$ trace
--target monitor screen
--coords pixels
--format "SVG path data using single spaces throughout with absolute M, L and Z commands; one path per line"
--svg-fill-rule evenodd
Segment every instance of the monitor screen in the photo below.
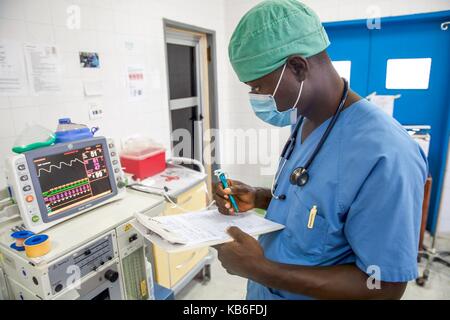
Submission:
M 34 164 L 40 186 L 42 198 L 47 210 L 47 214 L 49 218 L 57 215 L 82 204 L 107 195 L 112 193 L 112 189 L 110 181 L 108 167 L 105 161 L 103 146 L 102 144 L 96 144 L 94 145 L 85 147 L 47 156 L 40 157 L 32 159 Z

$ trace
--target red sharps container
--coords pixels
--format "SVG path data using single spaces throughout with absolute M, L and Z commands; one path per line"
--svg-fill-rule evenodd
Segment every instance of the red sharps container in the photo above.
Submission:
M 156 145 L 144 140 L 131 140 L 126 143 L 124 148 L 120 154 L 121 163 L 124 171 L 128 173 L 133 174 L 133 178 L 137 180 L 142 180 L 148 177 L 152 176 L 165 170 L 166 166 L 165 150 L 162 146 Z

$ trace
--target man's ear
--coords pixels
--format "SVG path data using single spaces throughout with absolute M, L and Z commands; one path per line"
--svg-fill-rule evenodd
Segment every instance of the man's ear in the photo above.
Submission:
M 290 56 L 287 61 L 287 66 L 295 76 L 298 81 L 300 82 L 305 80 L 307 76 L 307 74 L 309 70 L 309 65 L 307 59 L 303 57 L 298 55 L 293 55 L 295 56 Z

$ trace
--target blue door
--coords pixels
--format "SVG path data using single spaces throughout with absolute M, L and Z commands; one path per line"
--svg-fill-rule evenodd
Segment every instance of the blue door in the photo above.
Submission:
M 450 96 L 449 92 L 450 64 L 450 29 L 441 28 L 441 24 L 450 20 L 450 11 L 434 13 L 385 18 L 381 19 L 381 29 L 367 29 L 365 20 L 360 20 L 325 24 L 331 43 L 329 53 L 332 60 L 352 60 L 351 77 L 351 87 L 364 97 L 373 92 L 383 95 L 402 95 L 395 102 L 394 117 L 402 124 L 431 125 L 431 143 L 428 157 L 429 161 L 430 172 L 433 178 L 433 183 L 427 228 L 433 233 L 435 232 L 447 152 L 450 132 Z M 386 89 L 387 59 L 415 59 L 417 58 L 431 58 L 430 78 L 427 89 Z M 359 39 L 361 34 L 366 34 L 366 40 Z M 367 64 L 359 63 L 366 60 Z
M 331 43 L 328 49 L 330 56 L 333 61 L 351 61 L 351 72 L 350 81 L 350 85 L 353 90 L 363 96 L 366 96 L 368 81 L 367 82 L 369 70 L 368 66 L 370 61 L 370 34 L 368 28 L 362 28 L 361 25 L 345 24 L 339 27 L 335 27 L 330 30 L 327 28 L 328 35 Z M 354 50 L 350 50 L 347 48 L 355 48 Z

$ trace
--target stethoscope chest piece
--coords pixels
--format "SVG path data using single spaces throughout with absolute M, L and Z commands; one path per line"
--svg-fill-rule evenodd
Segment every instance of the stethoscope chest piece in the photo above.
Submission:
M 291 173 L 290 178 L 290 183 L 293 185 L 302 186 L 306 185 L 309 179 L 309 175 L 306 169 L 302 167 L 298 167 Z
M 308 170 L 327 139 L 337 120 L 344 107 L 348 94 L 348 84 L 347 80 L 343 79 L 344 84 L 344 88 L 339 105 L 329 123 L 326 129 L 314 150 L 309 158 L 302 167 L 296 168 L 291 174 L 289 178 L 291 184 L 301 187 L 305 186 L 308 182 L 309 178 Z M 296 138 L 304 119 L 303 115 L 297 122 L 294 129 L 291 133 L 290 137 L 282 151 L 280 163 L 277 172 L 273 178 L 271 191 L 272 197 L 278 200 L 282 200 L 286 199 L 286 195 L 282 194 L 278 196 L 275 194 L 278 178 L 283 170 L 284 166 L 289 159 L 293 151 L 296 143 Z

